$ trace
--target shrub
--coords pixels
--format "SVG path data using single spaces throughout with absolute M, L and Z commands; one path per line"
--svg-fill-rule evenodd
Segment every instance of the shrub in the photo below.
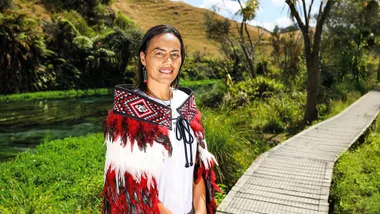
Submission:
M 199 103 L 198 101 L 199 106 L 214 108 L 216 108 L 220 106 L 223 102 L 223 98 L 225 94 L 227 91 L 227 87 L 225 83 L 221 81 L 219 81 L 213 85 L 212 86 L 211 90 L 206 91 L 208 92 L 202 93 L 199 97 Z
M 233 108 L 247 104 L 252 103 L 253 100 L 258 99 L 265 99 L 270 97 L 283 91 L 284 87 L 282 84 L 273 79 L 269 79 L 261 76 L 258 76 L 257 78 L 244 81 L 238 83 L 229 89 L 228 93 L 225 98 L 226 103 Z
M 198 54 L 193 55 L 195 56 L 188 56 L 185 60 L 184 64 L 181 70 L 181 75 L 183 79 L 190 80 L 213 79 L 222 79 L 226 76 L 227 72 L 231 66 L 228 62 L 222 61 L 215 59 L 210 59 L 202 56 Z
M 0 11 L 3 11 L 5 9 L 10 8 L 8 7 L 12 4 L 12 0 L 0 0 Z

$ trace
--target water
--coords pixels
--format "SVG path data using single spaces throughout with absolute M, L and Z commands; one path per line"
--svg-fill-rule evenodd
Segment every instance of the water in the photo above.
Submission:
M 28 101 L 0 102 L 0 161 L 9 160 L 19 153 L 33 148 L 42 143 L 56 139 L 62 139 L 69 136 L 79 136 L 103 131 L 102 120 L 107 116 L 108 110 L 112 108 L 113 102 L 113 95 L 109 95 L 98 97 L 75 98 L 56 100 Z
M 102 122 L 106 117 L 113 104 L 113 95 L 106 96 L 62 99 L 58 100 L 22 101 L 0 102 L 0 162 L 12 159 L 19 153 L 33 148 L 42 143 L 57 139 L 62 139 L 69 136 L 82 136 L 90 133 L 103 132 L 103 127 Z M 206 93 L 212 88 L 212 84 L 202 85 L 192 87 L 196 97 L 202 93 Z

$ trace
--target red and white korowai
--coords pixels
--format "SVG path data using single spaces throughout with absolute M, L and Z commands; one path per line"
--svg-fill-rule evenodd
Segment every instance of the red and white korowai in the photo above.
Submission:
M 147 97 L 140 94 L 130 85 L 117 85 L 115 89 L 114 102 L 114 106 L 105 121 L 105 143 L 107 147 L 105 169 L 104 187 L 101 196 L 103 197 L 102 208 L 102 213 L 159 213 L 158 204 L 159 202 L 157 184 L 163 160 L 170 157 L 172 152 L 172 146 L 168 134 L 172 127 L 172 117 L 171 108 Z M 194 169 L 194 182 L 198 183 L 201 176 L 205 182 L 206 192 L 207 214 L 215 213 L 216 209 L 216 203 L 214 197 L 215 191 L 221 191 L 215 182 L 216 177 L 213 169 L 216 163 L 214 156 L 208 152 L 203 127 L 201 121 L 201 115 L 196 107 L 193 94 L 190 89 L 181 87 L 180 90 L 189 95 L 185 102 L 176 109 L 179 113 L 181 118 L 185 120 L 190 126 L 194 133 L 196 139 L 197 147 L 196 161 Z

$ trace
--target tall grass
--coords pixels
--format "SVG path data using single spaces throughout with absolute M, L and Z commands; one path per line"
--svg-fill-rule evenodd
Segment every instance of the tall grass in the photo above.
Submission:
M 203 110 L 203 121 L 205 128 L 207 142 L 209 151 L 214 154 L 219 164 L 217 168 L 217 177 L 219 182 L 231 187 L 248 167 L 252 162 L 254 158 L 254 149 L 250 141 L 254 131 L 241 127 L 235 126 L 237 118 L 232 115 L 230 116 L 222 113 L 209 110 Z
M 333 183 L 330 196 L 332 200 L 334 211 L 334 213 L 380 213 L 380 170 L 379 166 L 380 162 L 380 118 L 378 117 L 374 128 L 362 145 L 353 151 L 349 151 L 340 158 L 334 169 L 333 179 Z

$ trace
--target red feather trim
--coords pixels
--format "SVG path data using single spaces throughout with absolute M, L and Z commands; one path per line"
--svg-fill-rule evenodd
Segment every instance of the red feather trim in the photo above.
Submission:
M 152 123 L 137 120 L 130 117 L 114 113 L 111 109 L 108 116 L 105 121 L 105 125 L 104 134 L 110 136 L 112 141 L 116 141 L 117 137 L 121 137 L 122 146 L 125 147 L 129 139 L 131 143 L 131 148 L 133 151 L 134 143 L 136 141 L 140 150 L 145 149 L 148 143 L 151 147 L 154 141 L 155 142 L 162 144 L 169 153 L 170 157 L 172 153 L 172 147 L 168 136 L 168 129 Z
M 199 111 L 197 110 L 195 117 L 193 119 L 190 124 L 191 127 L 194 132 L 195 133 L 201 134 L 200 133 L 204 136 L 204 130 L 201 120 L 201 115 Z
M 148 182 L 145 176 L 141 176 L 141 180 L 138 184 L 134 179 L 133 176 L 127 172 L 124 173 L 125 183 L 124 187 L 120 182 L 118 188 L 119 192 L 117 192 L 116 181 L 116 175 L 115 170 L 111 170 L 110 166 L 106 175 L 105 183 L 104 188 L 101 194 L 103 198 L 102 205 L 102 213 L 105 214 L 135 213 L 145 213 L 160 214 L 158 206 L 159 201 L 156 181 L 153 177 L 153 187 L 150 185 L 148 189 Z
M 216 210 L 215 191 L 222 192 L 221 190 L 215 182 L 216 178 L 214 170 L 215 163 L 212 160 L 210 163 L 210 168 L 206 170 L 204 163 L 200 163 L 200 166 L 197 171 L 197 176 L 196 183 L 198 183 L 201 177 L 202 176 L 204 180 L 206 188 L 206 198 L 207 214 L 213 214 L 217 211 Z
M 197 110 L 196 114 L 194 118 L 191 122 L 190 125 L 193 131 L 195 136 L 197 139 L 198 143 L 202 148 L 206 149 L 205 142 L 205 135 L 203 126 L 201 120 L 201 115 L 199 111 Z

